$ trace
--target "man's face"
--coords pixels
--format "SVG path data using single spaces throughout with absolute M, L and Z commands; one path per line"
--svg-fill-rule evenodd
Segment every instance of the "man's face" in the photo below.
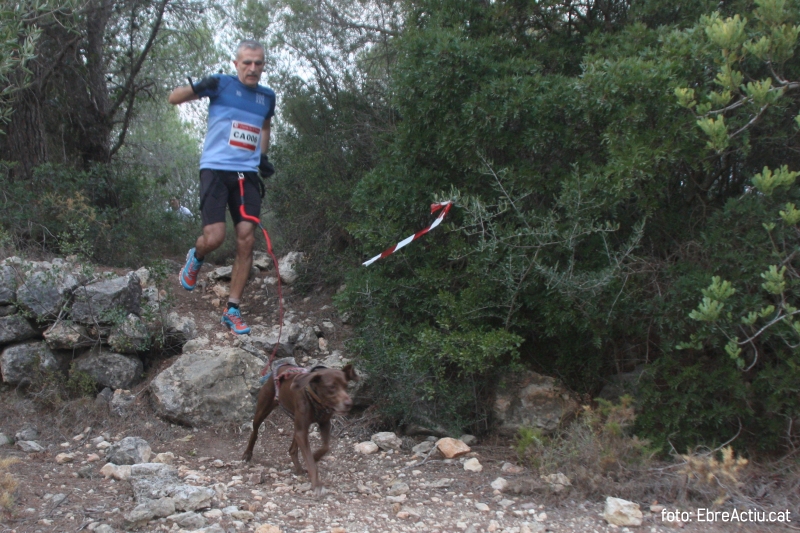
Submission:
M 237 55 L 237 59 L 233 61 L 236 68 L 239 81 L 245 85 L 251 87 L 256 87 L 260 81 L 261 75 L 264 69 L 264 50 L 242 48 Z

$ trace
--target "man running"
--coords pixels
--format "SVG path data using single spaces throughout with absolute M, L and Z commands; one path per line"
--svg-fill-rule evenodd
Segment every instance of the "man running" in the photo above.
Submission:
M 203 232 L 187 255 L 186 262 L 180 273 L 180 281 L 185 290 L 193 290 L 205 256 L 220 246 L 225 239 L 225 210 L 229 209 L 236 231 L 236 258 L 233 266 L 229 301 L 220 321 L 238 335 L 251 332 L 240 314 L 239 304 L 252 265 L 255 224 L 242 218 L 239 211 L 240 204 L 239 175 L 244 175 L 244 201 L 246 214 L 257 218 L 260 214 L 262 186 L 258 174 L 267 177 L 274 171 L 266 156 L 270 144 L 271 119 L 274 115 L 276 98 L 272 90 L 259 84 L 265 61 L 264 47 L 256 41 L 245 40 L 238 44 L 235 61 L 236 75 L 212 75 L 197 82 L 175 88 L 169 96 L 169 102 L 175 105 L 205 97 L 209 97 L 208 127 L 200 163 L 200 208 L 203 226 Z

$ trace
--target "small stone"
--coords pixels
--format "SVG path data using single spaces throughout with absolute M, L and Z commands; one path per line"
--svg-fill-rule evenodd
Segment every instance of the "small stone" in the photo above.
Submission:
M 281 529 L 277 526 L 269 524 L 265 524 L 258 527 L 255 531 L 255 533 L 282 533 Z
M 435 444 L 445 458 L 450 459 L 462 456 L 470 452 L 472 450 L 466 444 L 459 440 L 447 437 L 440 439 Z
M 398 496 L 403 494 L 407 494 L 411 488 L 406 483 L 400 482 L 394 482 L 391 486 L 387 492 L 387 495 L 392 496 Z
M 378 445 L 371 441 L 363 441 L 365 442 L 358 443 L 354 445 L 354 451 L 361 454 L 366 455 L 370 455 L 376 453 L 379 449 Z
M 15 434 L 15 441 L 32 441 L 36 440 L 39 436 L 39 432 L 35 427 L 31 426 L 25 426 Z
M 387 451 L 390 450 L 400 450 L 402 445 L 402 441 L 394 432 L 379 432 L 371 436 L 371 441 L 383 450 Z
M 416 454 L 422 456 L 420 455 L 425 455 L 429 452 L 435 447 L 435 443 L 428 441 L 424 441 L 412 447 L 412 451 Z
M 476 509 L 482 512 L 488 512 L 490 511 L 490 507 L 486 504 L 481 502 L 479 502 L 475 504 Z
M 174 453 L 170 452 L 164 452 L 156 455 L 152 462 L 156 463 L 160 463 L 169 465 L 173 464 L 175 457 Z
M 494 489 L 502 492 L 503 491 L 508 488 L 508 481 L 502 477 L 498 477 L 491 483 L 491 487 Z
M 56 463 L 61 464 L 69 463 L 73 461 L 75 458 L 75 454 L 73 453 L 61 453 L 57 455 L 56 455 L 55 459 Z
M 28 441 L 20 440 L 15 443 L 23 452 L 30 453 L 36 453 L 45 451 L 45 448 L 37 442 L 33 441 Z
M 305 516 L 305 512 L 301 509 L 293 509 L 293 510 L 286 513 L 286 516 L 297 519 L 301 518 Z
M 623 499 L 611 497 L 607 497 L 603 517 L 609 524 L 619 526 L 641 526 L 643 515 L 639 508 L 638 504 Z
M 470 458 L 463 463 L 464 470 L 474 472 L 481 472 L 483 468 L 478 459 L 474 458 Z
M 517 465 L 507 462 L 506 462 L 501 466 L 501 471 L 508 474 L 517 474 L 522 473 L 524 469 Z
M 465 434 L 461 436 L 457 439 L 461 441 L 468 446 L 473 446 L 477 444 L 478 442 L 478 438 L 473 435 L 469 434 Z

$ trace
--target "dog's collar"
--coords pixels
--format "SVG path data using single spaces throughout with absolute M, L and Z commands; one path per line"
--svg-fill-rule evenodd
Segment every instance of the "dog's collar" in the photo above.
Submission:
M 325 405 L 311 386 L 310 382 L 304 390 L 313 408 L 317 411 L 317 406 L 323 411 L 329 415 L 333 410 L 332 408 L 325 406 Z

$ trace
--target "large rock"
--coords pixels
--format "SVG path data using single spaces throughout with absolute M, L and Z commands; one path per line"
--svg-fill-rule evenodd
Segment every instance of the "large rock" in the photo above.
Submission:
M 8 265 L 2 265 L 0 268 L 0 305 L 5 305 L 13 303 L 16 299 L 16 294 L 18 283 L 15 269 Z
M 296 342 L 302 331 L 301 327 L 295 324 L 289 323 L 285 323 L 280 334 L 280 339 L 278 335 L 279 330 L 275 328 L 270 329 L 264 326 L 255 325 L 251 327 L 251 331 L 250 335 L 242 336 L 242 349 L 243 349 L 264 360 L 275 351 L 276 344 L 278 344 L 275 357 L 277 359 L 288 357 L 292 357 Z
M 37 333 L 27 320 L 21 316 L 17 314 L 0 318 L 0 345 L 19 342 L 35 337 Z
M 116 465 L 138 465 L 141 463 L 148 463 L 152 453 L 151 447 L 147 441 L 139 437 L 126 437 L 109 447 L 106 456 L 107 461 Z
M 113 327 L 108 339 L 108 342 L 112 349 L 119 353 L 128 354 L 134 354 L 138 352 L 146 350 L 150 345 L 150 337 L 144 322 L 139 316 L 131 313 L 119 324 Z
M 184 344 L 197 336 L 197 329 L 195 321 L 192 317 L 182 316 L 175 312 L 170 312 L 167 316 L 164 325 L 166 336 L 175 343 Z
M 308 326 L 303 328 L 297 339 L 296 346 L 300 348 L 307 353 L 310 354 L 314 353 L 318 348 L 318 337 L 313 327 Z
M 436 445 L 444 457 L 450 459 L 459 457 L 465 455 L 471 451 L 471 448 L 462 441 L 461 440 L 448 437 L 439 439 L 436 443 Z
M 290 252 L 278 261 L 279 274 L 282 282 L 288 285 L 290 285 L 295 282 L 298 276 L 296 265 L 303 260 L 304 256 L 303 252 Z
M 77 347 L 90 346 L 97 341 L 91 337 L 86 327 L 69 320 L 59 320 L 46 330 L 43 335 L 48 346 L 52 349 L 62 349 L 64 350 L 73 349 Z
M 17 290 L 17 302 L 20 307 L 31 314 L 39 321 L 45 321 L 52 320 L 58 317 L 68 302 L 71 295 L 80 285 L 81 279 L 69 271 L 62 268 L 53 268 L 49 270 L 33 272 Z
M 235 348 L 216 350 L 206 350 L 184 354 L 170 367 L 157 376 L 150 384 L 151 396 L 158 415 L 168 420 L 196 427 L 220 423 L 238 422 L 242 423 L 252 419 L 255 403 L 259 373 L 263 364 L 260 360 L 243 350 Z
M 79 288 L 75 292 L 71 313 L 73 320 L 87 324 L 113 324 L 121 315 L 126 316 L 131 313 L 139 315 L 141 310 L 140 301 L 142 290 L 138 277 L 133 274 L 95 283 Z
M 603 517 L 608 523 L 617 526 L 641 526 L 642 522 L 643 516 L 638 504 L 623 499 L 612 497 L 607 497 Z
M 115 389 L 128 389 L 138 382 L 142 375 L 143 365 L 139 358 L 108 351 L 101 347 L 92 349 L 75 360 L 72 366 L 71 372 L 84 372 L 93 378 L 99 385 Z
M 521 427 L 538 428 L 546 432 L 552 432 L 576 414 L 580 408 L 580 404 L 565 387 L 552 377 L 544 376 L 531 371 L 525 371 L 518 375 L 509 376 L 500 384 L 493 408 L 493 414 L 498 423 L 498 431 L 505 434 L 516 434 Z
M 35 341 L 6 347 L 0 355 L 0 370 L 4 382 L 14 385 L 29 385 L 41 372 L 56 371 L 60 370 L 63 365 L 60 357 L 53 353 L 43 341 Z

